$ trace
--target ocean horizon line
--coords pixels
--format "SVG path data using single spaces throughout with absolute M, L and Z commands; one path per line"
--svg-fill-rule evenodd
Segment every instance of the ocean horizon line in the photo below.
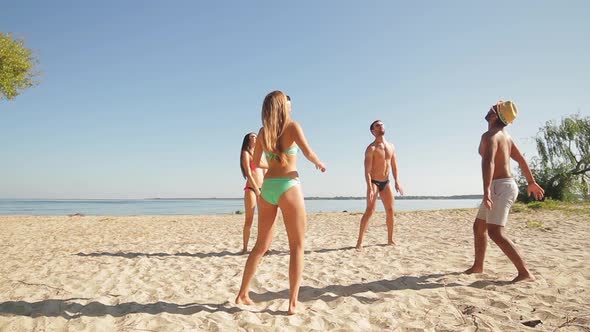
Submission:
M 152 200 L 203 200 L 243 200 L 243 197 L 148 197 L 146 198 L 0 198 L 0 200 L 11 200 L 34 201 L 102 201 L 124 201 L 135 200 L 139 201 Z M 480 194 L 476 195 L 465 194 L 467 195 L 417 195 L 395 196 L 395 200 L 434 200 L 457 199 L 480 199 L 484 196 Z M 310 196 L 308 197 L 304 197 L 305 200 L 365 200 L 367 196 Z
M 448 199 L 479 199 L 483 198 L 483 195 L 461 195 L 439 196 L 420 196 L 416 195 L 414 196 L 395 196 L 395 200 L 425 200 Z M 304 197 L 304 200 L 366 200 L 366 196 L 310 196 L 308 197 Z M 196 198 L 159 198 L 146 198 L 146 200 L 243 200 L 243 197 L 221 198 L 216 197 Z

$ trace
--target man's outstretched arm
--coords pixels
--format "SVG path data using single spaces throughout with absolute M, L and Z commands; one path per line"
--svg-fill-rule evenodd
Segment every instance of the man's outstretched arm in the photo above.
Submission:
M 510 157 L 517 162 L 521 170 L 527 181 L 528 185 L 527 190 L 530 197 L 531 193 L 535 199 L 539 200 L 543 199 L 544 195 L 544 190 L 535 182 L 534 177 L 525 159 L 514 142 L 513 141 L 510 153 Z

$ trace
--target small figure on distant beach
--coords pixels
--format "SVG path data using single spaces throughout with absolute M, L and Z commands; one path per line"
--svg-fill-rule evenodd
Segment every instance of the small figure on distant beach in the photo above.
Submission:
M 258 167 L 265 166 L 269 168 L 264 178 L 261 191 L 261 198 L 258 204 L 258 234 L 256 243 L 247 259 L 240 289 L 235 302 L 239 304 L 253 304 L 249 296 L 249 286 L 255 274 L 258 264 L 270 245 L 272 238 L 277 212 L 280 207 L 289 243 L 290 254 L 289 273 L 290 292 L 288 314 L 295 314 L 297 307 L 297 302 L 303 267 L 304 245 L 304 239 L 306 227 L 306 212 L 297 169 L 297 153 L 300 148 L 304 156 L 324 173 L 326 168 L 310 147 L 299 124 L 290 118 L 291 108 L 291 98 L 280 91 L 273 91 L 265 97 L 262 108 L 262 127 L 259 132 L 253 155 L 254 165 Z M 266 156 L 266 163 L 262 159 L 263 151 Z
M 402 195 L 404 194 L 403 189 L 399 181 L 399 175 L 394 145 L 385 139 L 385 126 L 382 121 L 376 120 L 370 126 L 370 130 L 376 139 L 366 148 L 364 163 L 365 173 L 365 177 L 367 188 L 367 202 L 366 209 L 361 219 L 359 234 L 356 246 L 358 250 L 362 249 L 363 238 L 368 227 L 369 221 L 374 212 L 378 196 L 381 198 L 386 214 L 388 245 L 394 245 L 393 235 L 394 229 L 394 193 L 390 184 L 389 178 L 390 168 L 395 182 L 395 190 Z
M 254 149 L 256 142 L 256 133 L 247 133 L 244 138 L 241 149 L 240 160 L 240 164 L 241 172 L 246 182 L 244 189 L 244 197 L 245 219 L 243 231 L 243 245 L 242 254 L 247 253 L 249 240 L 258 198 L 260 195 L 260 189 L 262 185 L 265 169 L 258 167 L 254 164 L 253 157 Z
M 487 245 L 487 233 L 516 267 L 518 274 L 512 282 L 536 280 L 527 267 L 522 256 L 517 249 L 512 241 L 507 238 L 504 233 L 504 228 L 507 224 L 509 212 L 518 195 L 518 187 L 511 174 L 510 159 L 517 161 L 528 183 L 528 194 L 540 201 L 544 195 L 544 190 L 536 183 L 527 163 L 516 145 L 506 131 L 506 126 L 512 123 L 518 114 L 517 106 L 511 101 L 500 101 L 489 109 L 485 117 L 488 124 L 488 131 L 482 135 L 479 147 L 479 153 L 482 158 L 482 169 L 484 197 L 473 226 L 475 254 L 475 259 L 472 267 L 464 272 L 468 274 L 483 272 L 484 263 Z

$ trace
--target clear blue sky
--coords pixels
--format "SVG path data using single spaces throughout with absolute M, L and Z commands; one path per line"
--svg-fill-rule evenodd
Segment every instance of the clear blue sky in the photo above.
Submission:
M 86 2 L 70 1 L 12 2 L 0 11 L 0 30 L 24 39 L 40 58 L 41 83 L 10 102 L 0 102 L 0 198 L 133 198 L 156 197 L 241 197 L 244 183 L 239 170 L 239 150 L 243 135 L 260 127 L 260 109 L 265 94 L 278 88 L 293 97 L 293 118 L 300 122 L 312 147 L 329 168 L 321 175 L 301 156 L 299 168 L 306 196 L 364 195 L 363 152 L 372 137 L 367 126 L 377 118 L 386 123 L 386 138 L 396 144 L 401 181 L 409 195 L 481 194 L 481 173 L 477 145 L 487 126 L 483 118 L 490 105 L 500 99 L 513 99 L 521 112 L 510 132 L 529 158 L 536 153 L 531 138 L 545 122 L 575 113 L 590 114 L 590 1 L 569 1 L 300 1 L 287 3 L 278 1 L 106 1 Z

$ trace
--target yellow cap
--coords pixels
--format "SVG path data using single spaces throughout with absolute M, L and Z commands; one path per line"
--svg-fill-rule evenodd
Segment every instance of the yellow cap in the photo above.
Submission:
M 518 111 L 518 110 L 515 104 L 511 101 L 500 101 L 496 104 L 496 108 L 497 114 L 499 118 L 503 123 L 507 125 L 512 123 L 515 119 L 517 117 Z

